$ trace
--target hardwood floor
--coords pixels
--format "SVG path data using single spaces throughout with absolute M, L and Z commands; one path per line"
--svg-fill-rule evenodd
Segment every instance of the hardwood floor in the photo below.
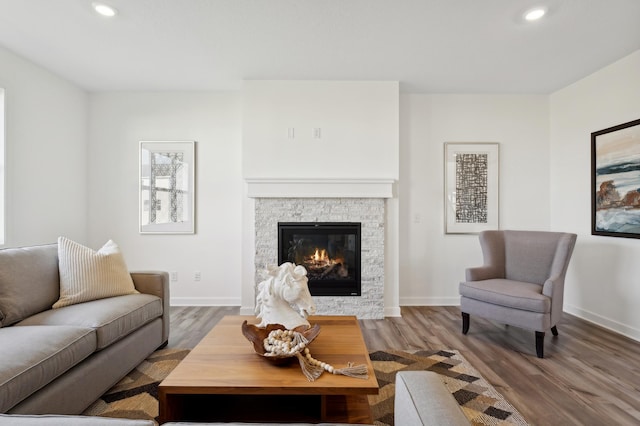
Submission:
M 369 351 L 389 349 L 457 349 L 475 369 L 515 406 L 532 425 L 640 425 L 640 343 L 564 313 L 563 321 L 558 325 L 559 337 L 554 337 L 548 332 L 545 338 L 545 359 L 538 359 L 535 354 L 535 338 L 532 332 L 502 325 L 472 316 L 468 335 L 461 334 L 462 321 L 458 307 L 402 307 L 402 318 L 387 318 L 383 320 L 359 320 Z M 240 309 L 232 307 L 172 307 L 169 347 L 180 348 L 191 348 L 225 315 L 237 315 Z

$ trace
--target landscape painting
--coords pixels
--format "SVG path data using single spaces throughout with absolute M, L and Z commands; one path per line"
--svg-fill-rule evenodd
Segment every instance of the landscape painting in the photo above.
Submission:
M 591 133 L 592 149 L 592 235 L 598 235 L 632 238 L 640 238 L 640 119 Z

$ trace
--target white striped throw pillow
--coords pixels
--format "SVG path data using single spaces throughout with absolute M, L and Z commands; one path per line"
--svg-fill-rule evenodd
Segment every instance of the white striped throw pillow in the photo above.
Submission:
M 137 293 L 121 252 L 117 244 L 110 240 L 98 251 L 88 248 L 64 237 L 58 237 L 58 249 L 60 284 L 60 298 L 52 307 L 57 308 L 98 299 L 122 295 Z

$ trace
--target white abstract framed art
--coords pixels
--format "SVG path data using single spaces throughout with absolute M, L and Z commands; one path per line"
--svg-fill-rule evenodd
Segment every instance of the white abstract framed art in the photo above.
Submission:
M 444 146 L 445 192 L 445 233 L 450 234 L 478 233 L 484 230 L 499 229 L 499 144 L 494 142 L 490 143 L 445 142 Z
M 195 141 L 141 141 L 139 152 L 139 232 L 143 234 L 195 234 Z

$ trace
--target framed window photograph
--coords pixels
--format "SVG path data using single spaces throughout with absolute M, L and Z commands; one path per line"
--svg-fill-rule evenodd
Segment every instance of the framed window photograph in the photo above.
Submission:
M 139 153 L 139 232 L 143 234 L 195 234 L 195 141 L 141 141 Z
M 444 146 L 445 168 L 445 230 L 446 234 L 465 233 L 475 233 L 491 229 L 499 229 L 499 143 L 472 143 L 446 142 Z
M 640 238 L 640 119 L 591 133 L 592 162 L 591 166 L 592 200 L 592 235 L 632 238 Z

